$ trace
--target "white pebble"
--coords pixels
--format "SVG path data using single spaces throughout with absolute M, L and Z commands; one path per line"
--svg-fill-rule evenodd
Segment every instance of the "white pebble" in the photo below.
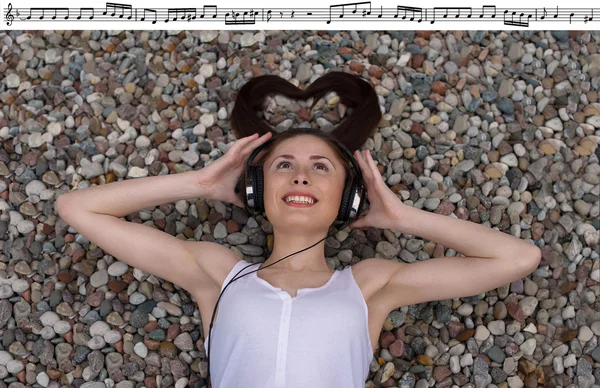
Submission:
M 490 334 L 489 330 L 484 326 L 482 325 L 478 326 L 477 325 L 476 331 L 474 336 L 477 341 L 485 341 L 488 337 L 489 339 Z
M 55 323 L 61 320 L 58 314 L 52 311 L 46 311 L 40 316 L 40 320 L 43 326 L 54 326 Z
M 143 358 L 144 358 L 147 356 L 148 352 L 148 350 L 146 346 L 143 342 L 138 342 L 134 347 L 134 352 L 139 356 Z
M 6 366 L 9 361 L 13 360 L 13 356 L 7 351 L 3 350 L 0 350 L 0 366 Z
M 132 166 L 129 170 L 127 176 L 129 178 L 139 178 L 148 176 L 149 173 L 147 169 L 138 167 L 136 166 Z
M 50 380 L 48 375 L 44 372 L 42 371 L 36 376 L 36 380 L 38 384 L 39 384 L 43 387 L 47 387 L 49 383 Z
M 63 335 L 67 333 L 71 330 L 71 326 L 69 322 L 67 321 L 61 321 L 63 320 L 56 322 L 53 327 L 54 330 L 56 334 Z
M 211 127 L 214 123 L 214 117 L 212 114 L 208 113 L 204 113 L 200 118 L 199 120 L 201 124 L 205 127 Z
M 460 306 L 459 306 L 457 310 L 458 314 L 462 315 L 463 316 L 469 316 L 472 314 L 473 310 L 473 305 L 472 305 L 468 303 L 464 303 Z
M 29 288 L 29 283 L 24 279 L 16 279 L 12 284 L 12 289 L 15 293 L 20 294 L 28 290 Z
M 108 274 L 106 270 L 102 269 L 101 269 L 92 274 L 90 278 L 90 283 L 92 287 L 97 288 L 102 286 L 108 284 Z
M 143 135 L 141 135 L 137 137 L 135 141 L 135 147 L 138 148 L 147 148 L 151 145 L 151 141 L 150 140 L 147 136 Z
M 225 107 L 223 107 L 219 109 L 217 113 L 217 118 L 220 120 L 225 120 L 227 117 L 227 111 Z
M 14 74 L 9 74 L 5 79 L 7 87 L 8 88 L 16 88 L 18 87 L 20 83 L 20 79 L 18 75 L 13 73 Z
M 116 261 L 110 265 L 107 270 L 108 274 L 115 277 L 124 275 L 128 271 L 129 265 L 121 261 Z
M 52 339 L 55 335 L 54 329 L 53 328 L 49 326 L 45 326 L 40 332 L 40 334 L 44 339 L 48 340 Z
M 146 301 L 146 296 L 139 292 L 135 292 L 129 296 L 129 302 L 133 305 L 139 305 Z
M 529 355 L 529 356 L 533 355 L 537 345 L 536 340 L 535 338 L 530 338 L 520 345 L 520 349 L 525 355 Z
M 97 336 L 102 336 L 110 330 L 110 326 L 106 322 L 102 321 L 99 320 L 91 324 L 89 328 L 90 334 L 92 337 Z
M 106 343 L 112 345 L 120 341 L 122 337 L 120 332 L 116 330 L 108 330 L 104 335 L 104 339 Z
M 185 377 L 181 377 L 183 378 L 178 379 L 176 383 L 175 384 L 175 388 L 184 388 L 188 385 L 189 379 Z
M 12 360 L 7 363 L 6 367 L 8 371 L 12 374 L 17 374 L 23 370 L 24 366 L 22 362 L 18 360 Z
M 106 344 L 102 336 L 94 336 L 89 340 L 87 344 L 90 349 L 94 350 L 103 348 Z

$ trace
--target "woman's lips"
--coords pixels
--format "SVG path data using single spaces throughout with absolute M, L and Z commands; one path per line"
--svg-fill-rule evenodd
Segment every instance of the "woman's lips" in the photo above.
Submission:
M 293 202 L 288 202 L 283 199 L 282 199 L 285 204 L 291 207 L 304 208 L 306 208 L 314 206 L 317 202 L 316 202 L 312 204 L 299 203 Z

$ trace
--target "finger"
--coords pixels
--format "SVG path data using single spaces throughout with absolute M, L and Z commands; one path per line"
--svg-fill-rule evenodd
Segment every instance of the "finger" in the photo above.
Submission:
M 244 208 L 245 206 L 245 205 L 242 199 L 237 195 L 235 196 L 234 196 L 231 202 L 233 204 L 241 208 Z
M 243 137 L 234 142 L 230 149 L 234 149 L 234 151 L 238 150 L 242 148 L 253 140 L 257 138 L 258 132 L 254 134 L 249 136 Z
M 241 199 L 237 198 L 234 204 L 239 207 L 243 209 L 245 206 L 244 202 Z
M 362 218 L 356 221 L 355 221 L 349 225 L 349 228 L 352 229 L 361 228 L 367 225 L 366 224 L 364 221 L 364 218 Z
M 375 163 L 370 152 L 368 150 L 366 151 L 367 157 L 367 162 L 372 173 L 374 177 L 378 178 L 379 179 L 383 179 L 380 172 Z
M 270 138 L 272 134 L 271 132 L 267 132 L 261 136 L 257 138 L 256 138 L 251 142 L 245 145 L 245 146 L 241 151 L 241 152 L 244 156 L 247 154 L 249 155 L 252 151 L 258 147 L 263 144 Z
M 371 179 L 371 175 L 370 170 L 362 155 L 357 149 L 355 152 L 355 156 L 357 160 L 362 173 L 366 181 L 370 180 Z

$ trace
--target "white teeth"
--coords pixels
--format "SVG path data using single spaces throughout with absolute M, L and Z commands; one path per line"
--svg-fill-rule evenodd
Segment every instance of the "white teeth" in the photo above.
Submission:
M 287 202 L 303 203 L 307 204 L 312 204 L 316 201 L 313 198 L 305 196 L 289 196 L 285 198 L 286 203 Z

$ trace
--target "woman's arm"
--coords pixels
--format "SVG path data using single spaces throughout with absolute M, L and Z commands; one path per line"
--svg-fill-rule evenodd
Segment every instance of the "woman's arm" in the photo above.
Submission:
M 540 262 L 541 250 L 536 246 L 511 235 L 477 223 L 439 214 L 429 212 L 408 206 L 403 206 L 399 217 L 396 217 L 395 223 L 392 229 L 402 233 L 430 240 L 452 249 L 464 255 L 486 259 L 495 258 L 505 258 L 513 261 L 517 264 L 523 264 L 516 261 L 532 260 L 524 264 L 530 265 L 534 261 Z
M 174 174 L 124 180 L 74 191 L 61 195 L 56 201 L 57 210 L 62 219 L 79 233 L 111 255 L 131 266 L 160 277 L 180 286 L 195 295 L 203 295 L 202 291 L 214 287 L 214 281 L 217 271 L 214 267 L 224 256 L 233 254 L 230 250 L 216 243 L 189 241 L 178 238 L 158 229 L 151 221 L 143 224 L 127 221 L 121 218 L 140 210 L 179 200 L 212 196 L 211 192 L 203 188 L 209 186 L 200 184 L 198 178 L 204 176 L 204 170 Z
M 212 193 L 200 184 L 203 170 L 181 173 L 124 180 L 102 185 L 93 186 L 83 189 L 71 191 L 62 195 L 57 198 L 57 208 L 66 213 L 72 211 L 86 211 L 118 217 L 123 217 L 143 209 L 150 208 L 182 199 L 205 198 L 211 197 Z

